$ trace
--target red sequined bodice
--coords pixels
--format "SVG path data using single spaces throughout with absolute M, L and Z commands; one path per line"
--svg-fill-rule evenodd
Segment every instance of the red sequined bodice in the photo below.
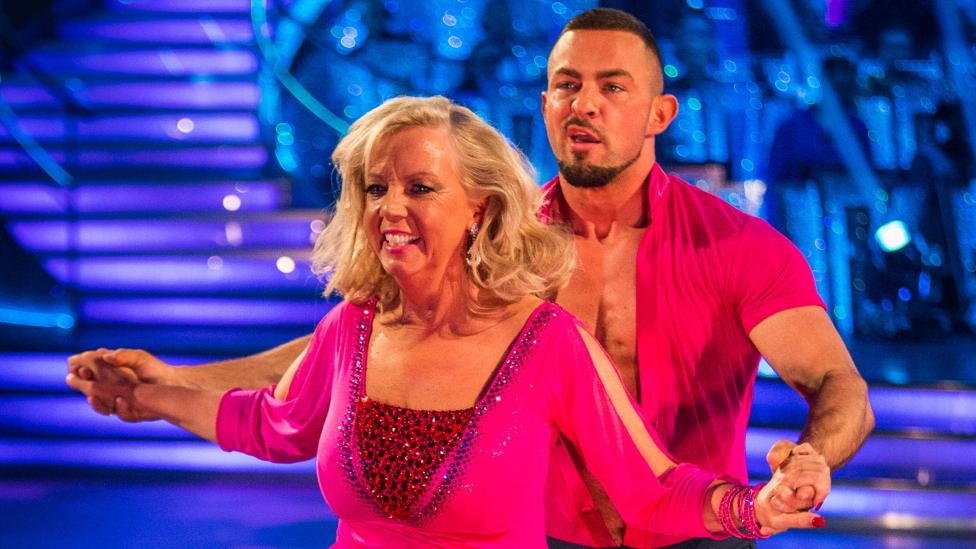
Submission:
M 430 484 L 432 476 L 440 464 L 453 451 L 475 409 L 440 411 L 407 409 L 363 398 L 356 402 L 355 426 L 363 472 L 363 480 L 377 503 L 390 518 L 409 518 Z

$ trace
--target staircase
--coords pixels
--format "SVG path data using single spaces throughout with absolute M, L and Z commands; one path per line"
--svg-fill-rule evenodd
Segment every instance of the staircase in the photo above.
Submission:
M 259 56 L 253 44 L 248 1 L 113 1 L 98 14 L 60 24 L 58 39 L 29 51 L 29 60 L 69 88 L 94 114 L 73 116 L 42 86 L 28 75 L 4 75 L 0 93 L 16 112 L 20 123 L 76 179 L 71 189 L 59 187 L 44 177 L 5 129 L 0 128 L 0 212 L 10 233 L 71 294 L 77 317 L 71 338 L 53 337 L 45 343 L 7 341 L 0 357 L 0 408 L 2 415 L 1 466 L 90 466 L 113 454 L 116 458 L 102 466 L 151 467 L 162 458 L 173 467 L 262 468 L 265 464 L 249 458 L 212 459 L 214 450 L 163 424 L 127 426 L 84 410 L 84 400 L 64 389 L 67 355 L 100 346 L 147 348 L 180 365 L 259 351 L 308 333 L 329 308 L 309 264 L 311 244 L 324 226 L 322 212 L 290 209 L 290 186 L 273 168 L 257 114 Z
M 29 76 L 6 76 L 0 92 L 17 112 L 23 129 L 35 137 L 77 180 L 73 189 L 62 189 L 40 178 L 30 159 L 0 129 L 0 212 L 8 221 L 8 230 L 58 281 L 75 292 L 78 323 L 70 348 L 130 346 L 150 348 L 157 352 L 238 353 L 259 350 L 308 332 L 328 308 L 308 267 L 310 244 L 322 226 L 322 212 L 289 210 L 289 185 L 273 174 L 257 117 L 259 60 L 253 44 L 247 2 L 124 2 L 119 0 L 99 14 L 60 25 L 60 39 L 29 52 L 30 61 L 69 86 L 93 116 L 67 117 L 57 101 Z M 69 203 L 78 219 L 69 222 Z
M 58 188 L 47 181 L 0 128 L 0 212 L 10 232 L 73 297 L 78 319 L 71 338 L 40 345 L 12 342 L 0 354 L 0 476 L 24 471 L 44 478 L 71 471 L 86 475 L 159 472 L 252 474 L 311 477 L 313 464 L 275 465 L 223 451 L 163 422 L 127 424 L 92 413 L 83 399 L 64 385 L 67 355 L 86 349 L 123 346 L 150 349 L 174 364 L 190 364 L 263 350 L 309 332 L 330 307 L 309 269 L 310 244 L 324 226 L 322 212 L 290 209 L 289 183 L 275 174 L 257 115 L 259 57 L 253 45 L 247 0 L 111 0 L 101 13 L 60 25 L 60 39 L 29 52 L 33 62 L 66 83 L 96 114 L 75 120 L 63 113 L 58 101 L 28 76 L 4 75 L 0 93 L 15 109 L 25 130 L 37 138 L 77 180 L 73 189 Z M 976 391 L 874 387 L 872 397 L 878 420 L 877 432 L 853 461 L 834 475 L 834 490 L 823 510 L 834 530 L 945 534 L 965 538 L 976 533 Z M 776 439 L 793 437 L 806 418 L 806 404 L 778 379 L 759 380 L 747 447 L 750 470 L 763 477 L 765 452 Z

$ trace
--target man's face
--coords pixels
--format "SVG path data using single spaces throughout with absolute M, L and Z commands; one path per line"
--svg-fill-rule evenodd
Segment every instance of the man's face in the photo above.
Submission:
M 567 182 L 578 187 L 600 187 L 609 183 L 638 160 L 649 157 L 653 163 L 653 131 L 649 124 L 654 97 L 660 94 L 661 78 L 652 68 L 656 63 L 651 52 L 639 37 L 629 32 L 600 30 L 577 30 L 564 34 L 554 47 L 549 59 L 547 89 L 543 94 L 542 108 L 549 140 L 559 166 L 560 173 Z

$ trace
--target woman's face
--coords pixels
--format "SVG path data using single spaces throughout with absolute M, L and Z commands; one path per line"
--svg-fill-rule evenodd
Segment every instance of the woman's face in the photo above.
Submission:
M 454 143 L 446 129 L 421 127 L 403 129 L 378 143 L 372 151 L 365 180 L 365 205 L 363 222 L 372 248 L 384 269 L 401 285 L 420 282 L 435 288 L 447 273 L 457 277 L 463 273 L 463 258 L 468 242 L 468 229 L 479 217 L 479 203 L 469 199 L 455 170 L 456 153 Z

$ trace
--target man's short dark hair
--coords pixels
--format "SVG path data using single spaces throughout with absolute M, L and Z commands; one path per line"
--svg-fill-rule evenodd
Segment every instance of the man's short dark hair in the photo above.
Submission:
M 569 21 L 560 34 L 560 38 L 568 32 L 576 30 L 605 30 L 629 32 L 641 38 L 651 52 L 660 70 L 661 59 L 659 47 L 652 33 L 644 23 L 629 13 L 617 9 L 600 7 L 584 11 Z

